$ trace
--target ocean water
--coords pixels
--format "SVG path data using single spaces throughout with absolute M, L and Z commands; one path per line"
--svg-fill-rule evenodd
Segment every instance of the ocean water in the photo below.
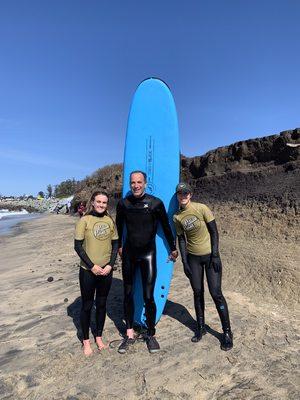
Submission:
M 6 209 L 0 209 L 0 235 L 2 235 L 7 234 L 11 232 L 15 226 L 21 222 L 35 218 L 36 218 L 41 214 L 33 213 L 29 213 L 25 210 L 19 211 L 10 211 Z

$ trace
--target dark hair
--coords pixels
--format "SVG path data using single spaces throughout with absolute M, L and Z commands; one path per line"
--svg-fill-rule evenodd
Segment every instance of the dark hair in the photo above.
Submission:
M 130 175 L 130 182 L 131 180 L 131 176 L 134 174 L 138 173 L 143 175 L 145 183 L 146 181 L 147 183 L 147 174 L 144 172 L 140 170 L 135 170 L 131 172 Z
M 107 198 L 109 202 L 109 197 L 107 192 L 99 190 L 94 192 L 93 193 L 90 198 L 87 204 L 86 210 L 84 214 L 84 215 L 88 215 L 93 209 L 93 204 L 92 204 L 97 196 L 99 195 L 103 195 L 107 197 Z M 108 214 L 106 209 L 106 212 L 104 213 Z

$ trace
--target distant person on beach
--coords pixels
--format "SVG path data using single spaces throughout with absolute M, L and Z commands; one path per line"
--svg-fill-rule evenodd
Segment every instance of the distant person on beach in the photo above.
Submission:
M 170 249 L 170 260 L 175 261 L 178 255 L 176 248 L 174 239 L 163 202 L 159 199 L 151 195 L 145 193 L 147 178 L 145 173 L 141 171 L 133 171 L 130 175 L 130 180 L 131 194 L 120 200 L 117 206 L 116 222 L 119 236 L 119 253 L 122 258 L 122 269 L 124 289 L 124 311 L 127 331 L 124 339 L 118 349 L 119 353 L 125 353 L 130 345 L 135 342 L 133 326 L 134 314 L 134 303 L 133 299 L 134 291 L 134 278 L 138 265 L 140 268 L 142 280 L 145 308 L 147 328 L 146 342 L 149 352 L 154 353 L 161 349 L 155 337 L 156 304 L 154 298 L 154 289 L 156 278 L 157 269 L 156 264 L 156 253 L 155 238 L 157 231 L 159 221 L 160 222 Z M 124 248 L 122 242 L 123 232 L 125 227 L 127 232 Z
M 81 264 L 79 276 L 82 303 L 80 319 L 83 336 L 83 351 L 86 356 L 93 354 L 89 338 L 89 334 L 91 311 L 93 306 L 95 293 L 96 313 L 96 326 L 95 339 L 98 349 L 101 350 L 107 347 L 102 340 L 102 335 L 106 314 L 106 303 L 112 280 L 113 267 L 117 256 L 118 248 L 118 237 L 113 220 L 108 214 L 107 210 L 108 202 L 108 197 L 107 193 L 100 191 L 96 191 L 92 195 L 87 207 L 86 213 L 76 224 L 74 248 L 81 260 Z
M 195 334 L 192 338 L 192 342 L 199 342 L 206 332 L 204 314 L 204 269 L 205 271 L 209 290 L 217 309 L 221 321 L 224 334 L 221 341 L 221 349 L 225 351 L 230 350 L 233 346 L 233 341 L 227 304 L 221 290 L 222 266 L 219 251 L 219 240 L 217 227 L 215 219 L 210 209 L 206 205 L 191 201 L 192 193 L 191 187 L 187 184 L 182 182 L 177 185 L 176 190 L 177 197 L 179 204 L 179 209 L 173 218 L 175 225 L 184 271 L 189 280 L 193 290 L 194 296 L 194 301 L 197 323 L 197 330 Z
M 77 209 L 77 212 L 81 218 L 83 216 L 86 210 L 86 204 L 84 202 L 80 202 L 80 203 Z

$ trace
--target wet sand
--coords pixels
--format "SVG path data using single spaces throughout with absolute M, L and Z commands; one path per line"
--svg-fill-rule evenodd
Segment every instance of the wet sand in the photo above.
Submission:
M 43 216 L 42 214 L 32 213 L 33 214 L 15 215 L 11 216 L 7 218 L 7 217 L 0 219 L 0 236 L 12 234 L 16 234 L 18 229 L 22 223 L 35 218 L 39 218 Z
M 0 277 L 0 399 L 84 399 L 251 399 L 298 399 L 300 394 L 299 375 L 299 271 L 299 251 L 296 247 L 296 220 L 289 227 L 284 215 L 274 221 L 272 216 L 264 215 L 257 227 L 255 220 L 257 213 L 225 206 L 216 209 L 220 235 L 224 269 L 223 278 L 223 291 L 229 305 L 234 337 L 234 348 L 227 353 L 220 350 L 220 322 L 212 301 L 206 289 L 206 320 L 208 332 L 199 343 L 194 344 L 190 341 L 195 326 L 192 293 L 179 261 L 175 264 L 173 281 L 165 311 L 157 327 L 157 335 L 162 351 L 152 356 L 147 351 L 145 343 L 138 341 L 126 355 L 117 354 L 116 347 L 125 328 L 122 318 L 122 281 L 120 267 L 115 271 L 112 288 L 109 296 L 104 338 L 113 342 L 110 349 L 98 353 L 95 345 L 93 357 L 85 358 L 81 351 L 79 319 L 80 299 L 78 280 L 78 259 L 73 249 L 73 233 L 76 217 L 53 215 L 26 222 L 17 235 L 0 237 L 1 258 Z M 54 277 L 50 283 L 47 277 Z

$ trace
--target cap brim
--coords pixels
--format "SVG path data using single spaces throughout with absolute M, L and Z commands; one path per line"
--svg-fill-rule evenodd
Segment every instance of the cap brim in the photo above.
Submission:
M 192 192 L 188 190 L 179 190 L 175 192 L 178 194 L 180 193 L 183 194 L 189 194 Z

